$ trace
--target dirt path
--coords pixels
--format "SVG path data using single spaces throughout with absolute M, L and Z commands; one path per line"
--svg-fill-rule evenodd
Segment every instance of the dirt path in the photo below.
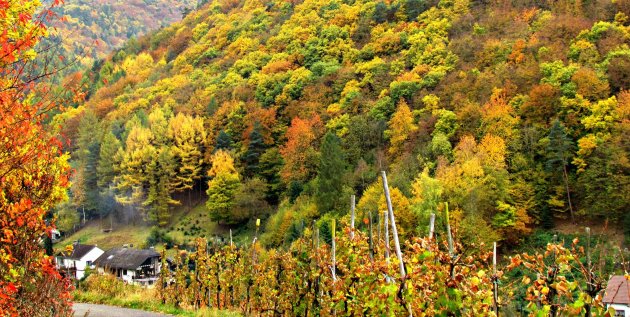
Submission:
M 172 316 L 165 314 L 155 313 L 132 309 L 123 308 L 111 306 L 94 304 L 78 303 L 73 303 L 74 315 L 76 317 L 161 317 Z

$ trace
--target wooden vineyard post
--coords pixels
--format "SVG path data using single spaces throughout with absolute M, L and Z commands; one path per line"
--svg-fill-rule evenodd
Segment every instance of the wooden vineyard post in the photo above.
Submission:
M 385 258 L 387 266 L 389 267 L 390 259 L 389 260 L 390 254 L 389 236 L 389 232 L 388 223 L 389 223 L 388 218 L 388 211 L 384 211 L 384 229 L 385 249 Z M 386 276 L 386 281 L 391 284 L 391 278 L 388 276 Z
M 399 266 L 401 277 L 404 279 L 406 275 L 398 236 L 397 229 L 395 221 L 395 217 L 393 211 L 390 194 L 387 181 L 386 172 L 382 170 L 382 178 L 385 195 L 388 210 L 389 218 L 391 223 L 392 233 L 394 240 L 394 244 L 396 252 L 397 257 L 399 261 Z
M 256 227 L 255 236 L 252 243 L 252 269 L 255 266 L 257 261 L 256 256 L 256 244 L 259 231 L 260 223 L 260 219 L 257 219 L 256 223 Z M 254 268 L 254 272 L 256 272 L 255 270 Z
M 448 202 L 445 202 L 445 215 L 447 231 L 448 246 L 449 250 L 450 265 L 450 269 L 451 279 L 455 278 L 454 266 L 455 268 L 454 255 L 454 245 L 453 238 L 450 225 L 450 217 L 449 213 Z
M 350 238 L 353 239 L 354 239 L 355 221 L 355 195 L 352 195 L 351 198 L 351 225 Z
M 316 227 L 315 237 L 316 245 L 316 250 L 319 250 L 320 246 L 319 245 L 320 241 L 319 236 L 319 229 L 320 228 Z
M 385 249 L 385 257 L 388 262 L 389 262 L 390 249 L 389 240 L 389 230 L 388 226 L 389 226 L 388 216 L 388 212 L 386 211 L 384 211 L 384 229 Z
M 430 240 L 433 239 L 434 231 L 435 218 L 435 214 L 433 212 L 430 217 L 429 230 L 429 238 Z
M 587 265 L 586 269 L 587 287 L 587 294 L 592 295 L 594 287 L 593 282 L 592 266 L 591 259 L 590 251 L 591 237 L 591 231 L 590 227 L 586 227 L 585 230 L 587 235 L 586 248 L 586 259 Z M 592 315 L 591 308 L 590 304 L 585 306 L 586 312 L 585 317 L 591 317 Z
M 247 291 L 246 310 L 248 316 L 251 312 L 250 297 L 250 288 L 252 285 L 253 277 L 257 274 L 257 270 L 255 269 L 256 263 L 256 247 L 255 247 L 258 235 L 260 224 L 260 219 L 256 219 L 256 229 L 254 238 L 252 244 L 252 276 L 247 288 Z
M 493 244 L 493 274 L 492 278 L 493 284 L 493 302 L 495 314 L 497 316 L 499 316 L 498 301 L 498 286 L 497 265 L 497 244 L 495 241 Z
M 312 225 L 312 231 L 311 242 L 311 246 L 314 250 L 316 247 L 316 231 L 317 225 L 316 227 L 316 222 L 317 221 L 313 220 Z
M 232 235 L 232 231 L 230 228 L 229 233 L 230 243 L 230 247 L 233 247 L 233 240 Z
M 368 215 L 369 217 L 369 243 L 370 255 L 370 259 L 374 260 L 373 259 L 374 253 L 373 232 L 373 226 L 372 224 L 373 222 L 371 210 Z
M 382 218 L 379 213 L 378 211 L 376 215 L 377 217 L 377 244 L 380 244 L 381 238 L 381 226 Z
M 399 262 L 399 266 L 401 278 L 401 283 L 404 283 L 406 278 L 406 274 L 403 259 L 396 225 L 393 210 L 389 189 L 387 181 L 386 172 L 382 170 L 382 179 L 388 212 L 391 223 L 393 237 L 397 256 Z M 414 316 L 413 315 L 411 305 L 405 305 L 408 310 L 410 317 Z M 404 298 L 403 301 L 404 304 Z
M 590 227 L 586 227 L 585 229 L 587 236 L 586 256 L 587 258 L 587 268 L 589 271 L 590 273 L 592 264 L 591 259 L 591 254 L 590 250 L 591 242 L 591 231 Z
M 454 247 L 452 234 L 450 224 L 450 219 L 448 203 L 449 202 L 445 202 L 445 214 L 447 231 L 447 235 L 449 252 L 449 256 L 453 258 L 454 252 Z
M 331 267 L 332 273 L 333 283 L 336 282 L 336 244 L 335 240 L 336 236 L 335 232 L 336 228 L 336 223 L 335 219 L 332 219 L 332 226 L 331 230 L 332 236 L 332 269 Z

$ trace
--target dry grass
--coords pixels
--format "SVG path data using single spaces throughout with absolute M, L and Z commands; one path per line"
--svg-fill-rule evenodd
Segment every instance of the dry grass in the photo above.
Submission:
M 145 288 L 138 286 L 125 284 L 111 275 L 98 275 L 92 274 L 86 281 L 82 282 L 80 286 L 73 294 L 75 302 L 80 302 L 102 304 L 165 313 L 179 316 L 198 317 L 229 317 L 242 316 L 239 313 L 208 308 L 196 309 L 192 307 L 188 308 L 177 308 L 170 305 L 162 304 L 155 288 Z
M 574 225 L 570 220 L 561 220 L 555 222 L 554 231 L 568 235 L 581 235 L 585 234 L 585 228 L 589 227 L 593 236 L 603 236 L 605 241 L 611 245 L 622 246 L 624 239 L 624 232 L 615 224 L 608 224 L 604 221 L 581 221 Z

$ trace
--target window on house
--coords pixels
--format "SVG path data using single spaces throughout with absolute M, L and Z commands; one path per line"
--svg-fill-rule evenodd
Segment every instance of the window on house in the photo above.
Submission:
M 91 267 L 92 265 L 92 261 L 86 261 L 86 265 Z

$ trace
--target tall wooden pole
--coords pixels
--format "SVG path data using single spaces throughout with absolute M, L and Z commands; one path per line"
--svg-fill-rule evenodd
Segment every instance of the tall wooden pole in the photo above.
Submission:
M 590 251 L 591 237 L 591 231 L 590 227 L 586 227 L 585 229 L 587 236 L 586 256 L 587 262 L 586 272 L 587 276 L 587 293 L 592 297 L 593 289 L 593 280 L 592 267 Z M 591 306 L 589 303 L 586 307 L 586 312 L 585 317 L 592 317 Z
M 319 250 L 320 247 L 319 242 L 320 244 L 319 233 L 319 229 L 317 226 L 315 229 L 315 236 L 316 246 L 316 250 Z
M 499 316 L 498 301 L 498 286 L 497 265 L 497 244 L 495 241 L 493 244 L 493 277 L 492 275 L 493 283 L 493 299 L 494 309 L 496 316 Z
M 448 202 L 445 202 L 445 217 L 446 221 L 447 233 L 449 252 L 449 255 L 452 257 L 454 254 L 454 246 L 452 234 L 450 224 L 450 218 L 449 211 Z
M 332 219 L 332 226 L 331 230 L 332 236 L 332 266 L 331 271 L 332 269 L 332 274 L 333 282 L 336 282 L 336 244 L 335 240 L 336 236 L 335 230 L 336 232 L 336 223 L 335 219 Z
M 429 239 L 433 239 L 434 231 L 435 215 L 433 212 L 430 217 L 429 230 Z
M 252 262 L 253 266 L 256 265 L 256 247 L 255 247 L 259 230 L 260 224 L 260 219 L 257 219 L 256 223 L 256 227 L 255 236 L 253 240 L 252 247 Z
M 311 235 L 312 244 L 311 246 L 314 250 L 316 246 L 316 222 L 317 221 L 313 220 L 312 225 L 312 237 Z
M 389 219 L 388 215 L 388 211 L 384 211 L 384 229 L 385 249 L 385 258 L 387 266 L 388 267 L 389 267 L 390 259 L 390 253 L 389 234 L 389 227 L 388 223 L 389 223 L 388 219 Z M 389 284 L 391 281 L 390 276 L 386 276 L 386 280 Z
M 385 257 L 388 263 L 389 261 L 390 252 L 389 235 L 389 223 L 388 219 L 389 219 L 388 215 L 388 211 L 384 211 L 384 229 L 385 249 Z
M 382 217 L 381 217 L 379 212 L 376 213 L 377 219 L 377 244 L 380 244 L 381 236 L 381 227 Z
M 374 255 L 373 228 L 373 222 L 371 210 L 368 214 L 369 218 L 369 226 L 368 231 L 369 229 L 369 236 L 368 234 L 369 240 L 370 257 L 372 260 Z
M 392 205 L 391 198 L 387 181 L 386 172 L 382 170 L 382 178 L 383 184 L 386 200 L 389 216 L 391 222 L 392 232 L 394 239 L 395 246 L 398 259 L 401 278 L 401 281 L 405 282 L 406 275 L 400 244 Z M 404 304 L 408 310 L 409 317 L 413 317 L 413 314 L 411 305 Z
M 354 239 L 355 221 L 355 195 L 352 195 L 351 198 L 351 227 L 350 238 L 353 239 Z
M 399 267 L 402 280 L 406 277 L 402 254 L 399 241 L 396 224 L 395 221 L 395 217 L 393 211 L 389 189 L 387 181 L 386 172 L 382 170 L 382 179 L 385 195 L 389 216 L 391 222 L 392 232 L 393 237 L 397 256 L 399 261 Z

